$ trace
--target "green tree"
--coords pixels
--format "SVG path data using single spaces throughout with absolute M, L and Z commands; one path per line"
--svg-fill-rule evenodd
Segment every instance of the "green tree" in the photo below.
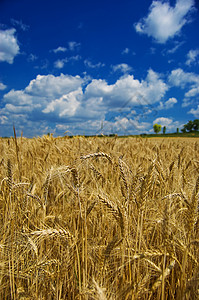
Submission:
M 154 124 L 153 127 L 154 131 L 156 134 L 160 132 L 161 130 L 161 125 L 159 124 Z
M 167 133 L 166 132 L 166 126 L 164 126 L 163 129 L 163 134 Z
M 178 127 L 176 132 L 177 132 L 178 135 L 179 131 L 179 129 Z
M 183 130 L 182 128 L 181 131 L 182 133 L 186 133 L 186 130 L 183 126 Z
M 186 130 L 190 132 L 194 131 L 193 130 L 193 125 L 194 127 L 193 121 L 190 120 L 186 125 Z
M 195 119 L 194 121 L 189 120 L 187 124 L 183 125 L 183 129 L 180 130 L 184 133 L 187 132 L 198 131 L 199 129 L 199 119 Z
M 194 131 L 198 131 L 199 129 L 199 119 L 195 119 L 193 122 L 193 129 Z
M 189 121 L 188 123 L 183 126 L 183 132 L 188 132 L 186 131 L 191 132 L 192 132 L 193 128 L 193 121 Z

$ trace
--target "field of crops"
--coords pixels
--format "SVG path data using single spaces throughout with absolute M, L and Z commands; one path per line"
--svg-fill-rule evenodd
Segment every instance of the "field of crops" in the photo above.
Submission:
M 150 139 L 144 138 L 92 137 L 56 138 L 45 136 L 41 138 L 30 139 L 20 138 L 0 139 L 0 299 L 60 300 L 65 299 L 98 300 L 161 299 L 199 299 L 199 224 L 198 203 L 199 181 L 199 139 L 167 138 Z

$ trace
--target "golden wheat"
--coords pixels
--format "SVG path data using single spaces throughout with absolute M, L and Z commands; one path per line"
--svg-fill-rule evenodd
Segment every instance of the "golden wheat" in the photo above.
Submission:
M 199 141 L 195 139 L 170 138 L 161 139 L 91 137 L 57 138 L 45 136 L 33 139 L 17 138 L 14 128 L 14 138 L 0 140 L 0 226 L 0 299 L 35 299 L 50 300 L 79 299 L 83 300 L 102 299 L 113 300 L 162 299 L 199 299 L 199 250 L 199 217 L 198 213 L 199 197 Z

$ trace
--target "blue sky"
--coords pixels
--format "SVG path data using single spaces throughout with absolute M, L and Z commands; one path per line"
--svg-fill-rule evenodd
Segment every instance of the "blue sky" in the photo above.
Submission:
M 40 136 L 49 132 L 57 136 L 63 136 L 66 131 L 73 135 L 86 135 L 103 133 L 132 134 L 148 133 L 153 132 L 153 124 L 157 123 L 167 127 L 167 132 L 174 132 L 184 124 L 199 117 L 199 1 L 189 0 L 161 1 L 141 0 L 137 1 L 129 0 L 107 0 L 95 1 L 87 0 L 83 1 L 75 0 L 0 0 L 0 136 L 13 136 L 13 122 L 19 136 L 22 130 L 25 137 Z

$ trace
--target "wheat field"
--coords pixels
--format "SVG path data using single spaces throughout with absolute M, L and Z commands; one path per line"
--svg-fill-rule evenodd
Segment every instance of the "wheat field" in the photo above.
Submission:
M 0 139 L 0 292 L 0 299 L 62 300 L 67 299 L 95 300 L 130 299 L 199 299 L 199 220 L 198 216 L 199 170 L 199 140 L 192 138 L 159 138 L 149 139 L 145 138 L 93 137 L 54 138 L 50 135 L 32 139 L 18 138 Z

